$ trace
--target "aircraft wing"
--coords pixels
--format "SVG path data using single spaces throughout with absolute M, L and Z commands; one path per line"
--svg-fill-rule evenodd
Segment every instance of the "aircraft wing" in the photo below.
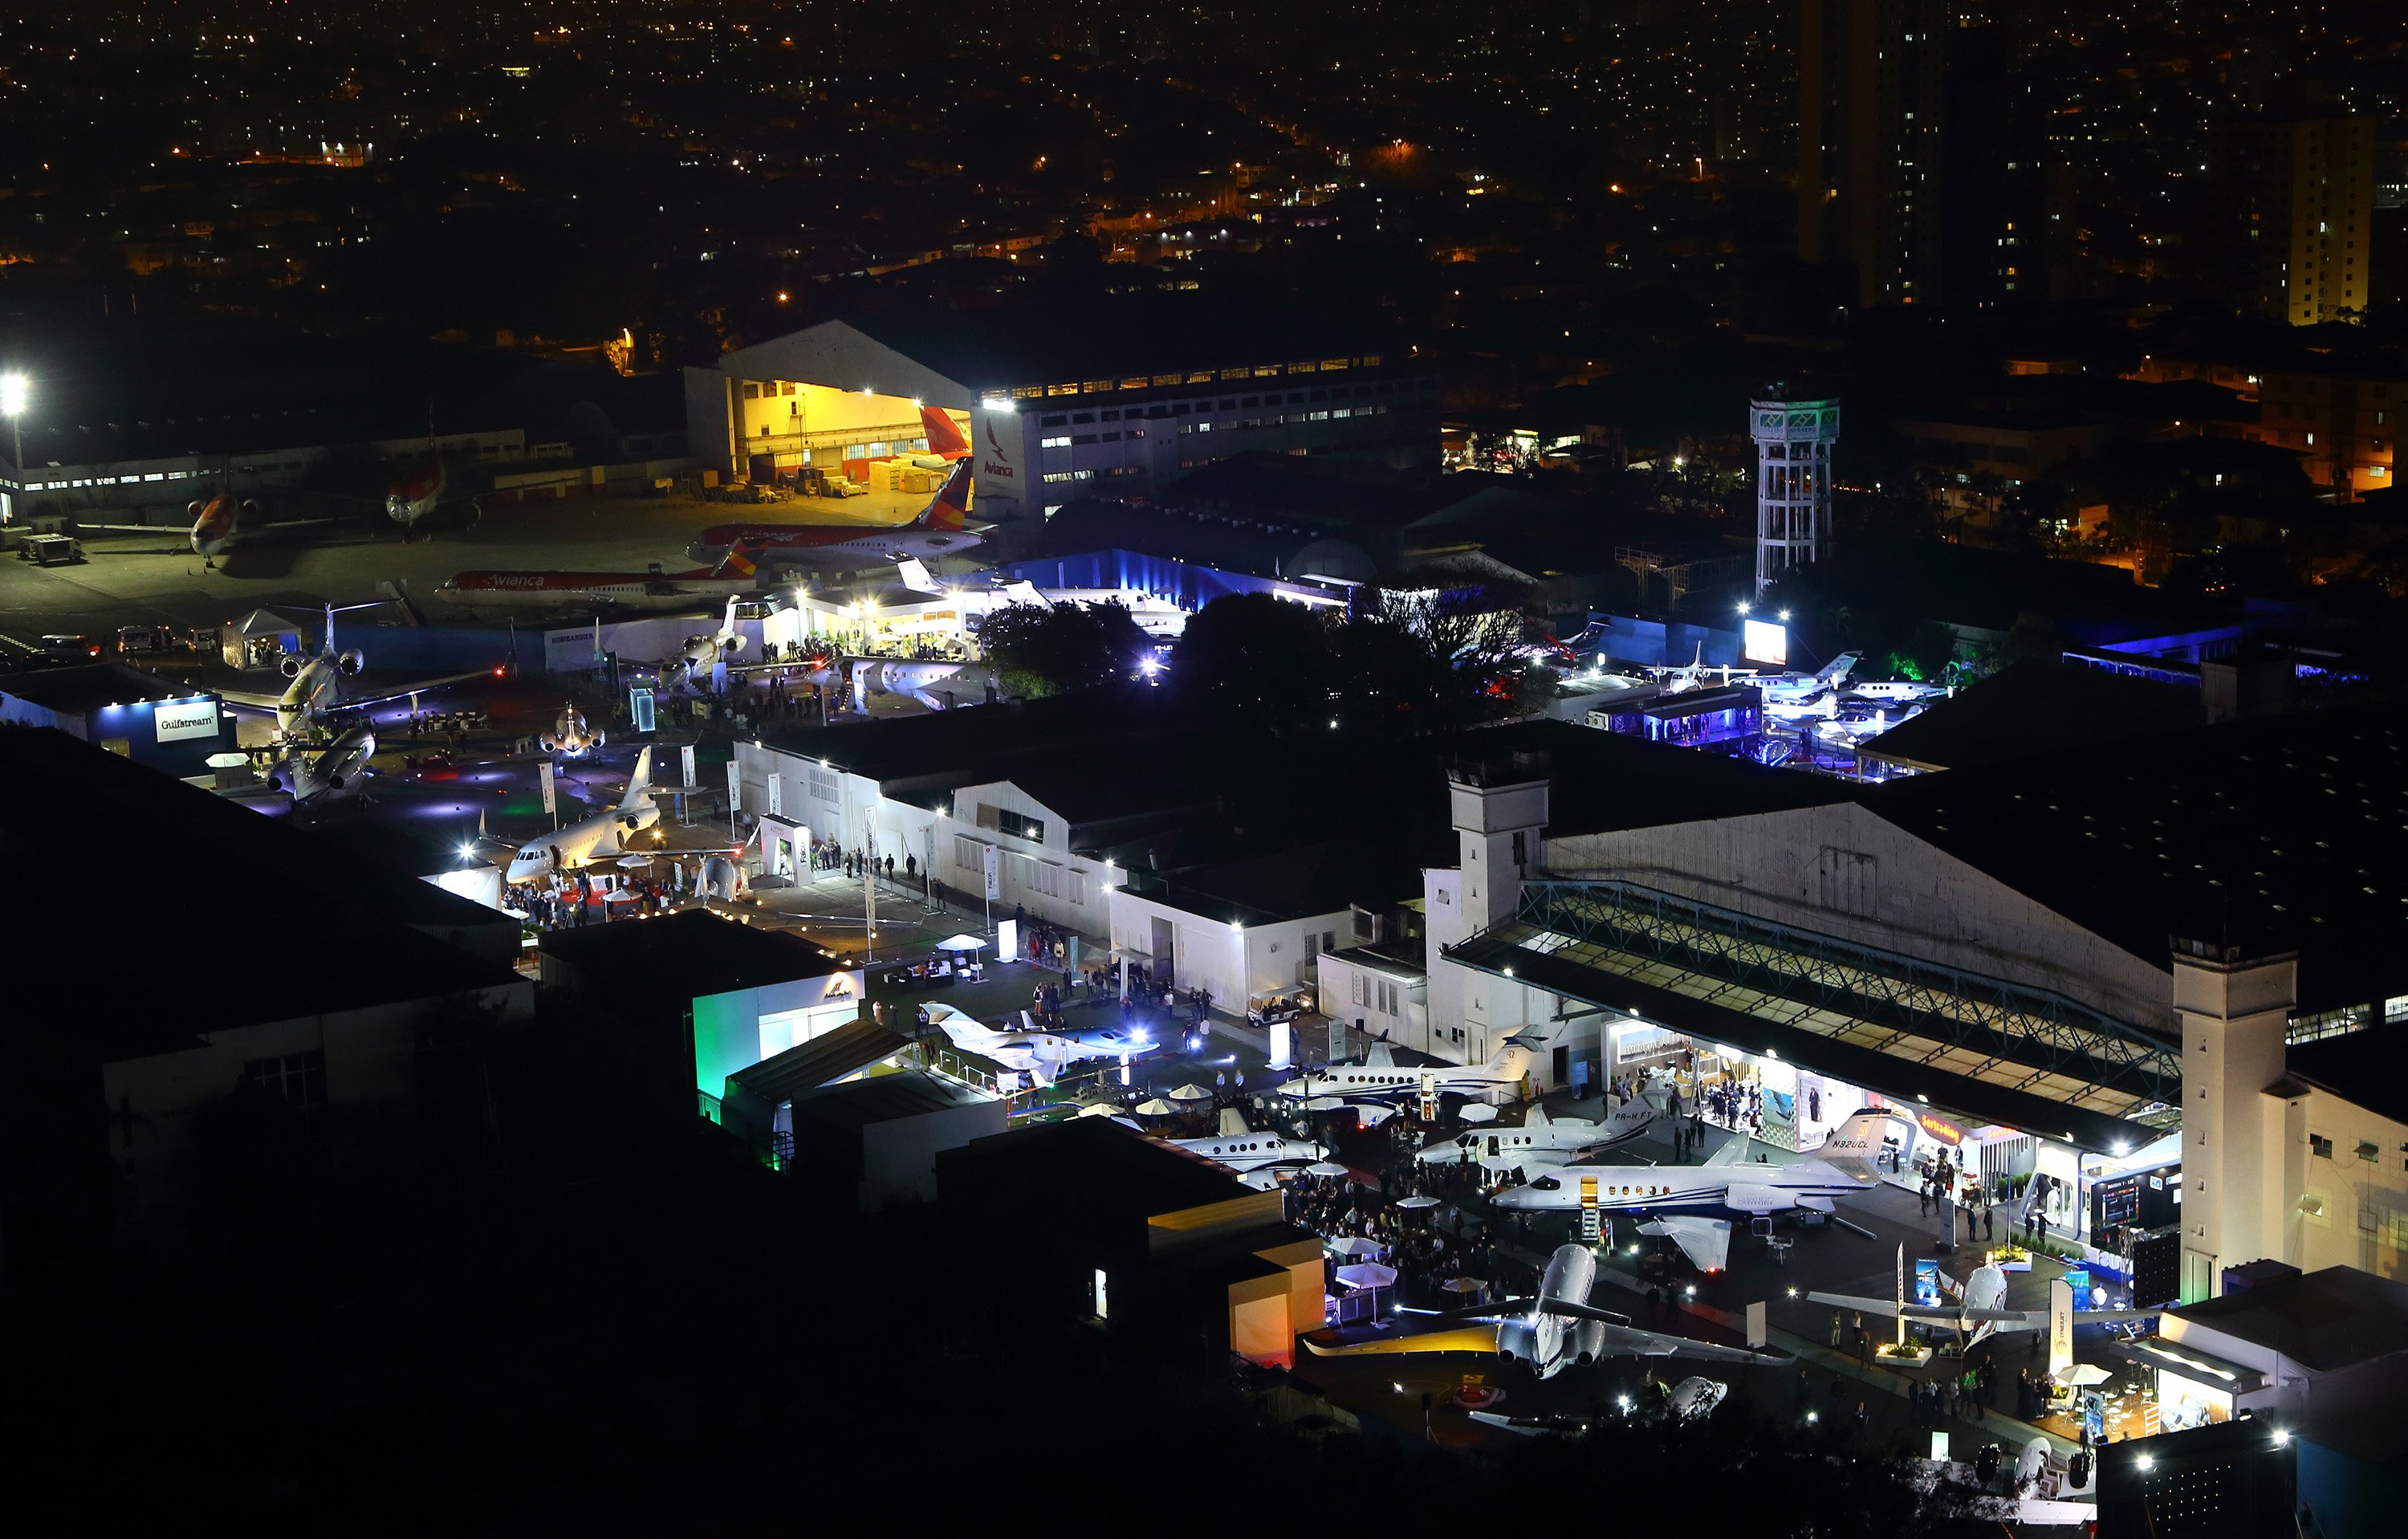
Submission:
M 1750 1140 L 1733 1135 L 1701 1162 L 1701 1168 L 1725 1168 L 1742 1164 Z
M 1691 1357 L 1728 1362 L 1761 1363 L 1770 1360 L 1781 1360 L 1774 1353 L 1744 1347 L 1736 1347 L 1684 1336 L 1650 1331 L 1638 1327 L 1604 1325 L 1605 1339 L 1601 1345 L 1604 1354 L 1646 1357 Z
M 1724 1271 L 1727 1263 L 1731 1226 L 1728 1220 L 1673 1215 L 1642 1222 L 1639 1227 L 1640 1232 L 1654 1237 L 1668 1236 L 1672 1238 L 1691 1262 L 1705 1273 Z
M 1629 1316 L 1600 1309 L 1584 1302 L 1579 1302 L 1567 1299 L 1550 1297 L 1538 1300 L 1539 1307 L 1549 1313 L 1617 1325 L 1629 1325 Z
M 1808 1302 L 1891 1317 L 1948 1323 L 1962 1321 L 2000 1323 L 2026 1320 L 2026 1312 L 1996 1309 L 1968 1310 L 1950 1305 L 1907 1304 L 1901 1307 L 1894 1300 L 1813 1291 L 1807 1294 Z
M 1488 1325 L 1407 1332 L 1357 1330 L 1324 1330 L 1305 1333 L 1302 1339 L 1308 1350 L 1317 1356 L 1330 1357 L 1449 1352 L 1470 1352 L 1492 1356 L 1498 1352 L 1498 1327 Z
M 350 710 L 383 703 L 410 695 L 426 692 L 450 684 L 494 676 L 495 670 L 490 667 L 411 683 L 394 686 L 376 696 L 344 699 L 337 709 Z
M 167 535 L 188 542 L 192 523 L 188 520 L 182 523 L 125 525 L 88 523 L 78 520 L 74 525 L 77 537 L 91 534 Z
M 281 704 L 283 690 L 271 694 L 257 692 L 222 689 L 214 691 L 226 703 L 260 710 L 275 710 Z

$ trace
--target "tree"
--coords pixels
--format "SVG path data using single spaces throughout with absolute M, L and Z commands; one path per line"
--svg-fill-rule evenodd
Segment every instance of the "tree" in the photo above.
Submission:
M 1009 693 L 1026 698 L 1039 698 L 1127 678 L 1151 654 L 1153 645 L 1125 606 L 1114 600 L 1096 603 L 1017 604 L 994 611 L 979 628 L 980 645 Z
M 1171 680 L 1189 698 L 1227 720 L 1280 730 L 1326 712 L 1330 700 L 1332 671 L 1328 631 L 1322 617 L 1307 607 L 1262 592 L 1216 597 L 1189 620 L 1176 647 Z

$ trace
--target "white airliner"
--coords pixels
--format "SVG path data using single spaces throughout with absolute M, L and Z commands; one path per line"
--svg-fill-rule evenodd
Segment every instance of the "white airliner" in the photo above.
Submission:
M 1612 1107 L 1603 1124 L 1582 1119 L 1552 1119 L 1540 1104 L 1533 1104 L 1520 1128 L 1477 1129 L 1431 1140 L 1416 1156 L 1421 1164 L 1439 1165 L 1476 1162 L 1490 1171 L 1558 1167 L 1629 1142 L 1641 1135 L 1662 1113 L 1647 1100 L 1643 1090 Z
M 939 1028 L 959 1048 L 1031 1077 L 1037 1085 L 1052 1084 L 1068 1065 L 1090 1059 L 1125 1058 L 1153 1051 L 1157 1045 L 1144 1035 L 1112 1030 L 1080 1037 L 1043 1032 L 1031 1027 L 1019 1030 L 998 1030 L 951 1006 L 932 1002 L 924 1007 L 931 1025 Z
M 1276 1133 L 1253 1130 L 1247 1124 L 1242 1111 L 1235 1107 L 1224 1107 L 1220 1115 L 1220 1131 L 1210 1137 L 1167 1139 L 1177 1147 L 1209 1158 L 1237 1172 L 1245 1172 L 1277 1166 L 1310 1164 L 1328 1158 L 1329 1150 L 1319 1143 L 1287 1139 Z
M 1303 1338 L 1308 1349 L 1320 1357 L 1460 1351 L 1498 1353 L 1526 1361 L 1541 1379 L 1551 1378 L 1567 1367 L 1583 1366 L 1608 1357 L 1692 1356 L 1725 1361 L 1761 1362 L 1772 1355 L 1632 1327 L 1627 1316 L 1594 1307 L 1590 1301 L 1597 1277 L 1597 1257 L 1588 1247 L 1576 1244 L 1560 1246 L 1549 1259 L 1536 1297 L 1508 1300 L 1433 1317 L 1489 1322 L 1405 1334 L 1342 1329 L 1309 1332 Z
M 1633 1212 L 1650 1216 L 1641 1232 L 1672 1237 L 1698 1268 L 1712 1273 L 1727 1266 L 1730 1215 L 1753 1218 L 1800 1209 L 1829 1214 L 1835 1198 L 1878 1186 L 1880 1178 L 1873 1165 L 1890 1113 L 1870 1109 L 1851 1115 L 1813 1156 L 1784 1165 L 1747 1163 L 1741 1158 L 1746 1141 L 1732 1138 L 1699 1166 L 1568 1165 L 1491 1199 L 1491 1206 L 1519 1212 L 1579 1209 L 1585 1181 L 1594 1180 L 1599 1213 Z
M 659 824 L 659 810 L 649 795 L 652 748 L 648 745 L 640 752 L 620 805 L 528 841 L 514 855 L 506 876 L 510 884 L 531 882 L 550 874 L 624 855 L 635 837 Z
M 1992 1334 L 2047 1330 L 2051 1321 L 2048 1309 L 2018 1310 L 2003 1307 L 2008 1284 L 2004 1272 L 1995 1265 L 1977 1266 L 1960 1288 L 1943 1275 L 1942 1287 L 1956 1294 L 1956 1302 L 1937 1304 L 1899 1303 L 1893 1300 L 1813 1291 L 1807 1296 L 1811 1302 L 1896 1318 L 1900 1317 L 1948 1326 L 1958 1331 L 1967 1351 Z M 2076 1324 L 2134 1319 L 2159 1312 L 2144 1310 L 2076 1310 L 2071 1315 Z
M 1364 1065 L 1333 1065 L 1303 1074 L 1276 1087 L 1279 1093 L 1301 1099 L 1334 1098 L 1350 1102 L 1371 1101 L 1394 1104 L 1428 1093 L 1496 1102 L 1519 1096 L 1537 1059 L 1536 1043 L 1518 1034 L 1507 1037 L 1486 1066 L 1440 1065 L 1418 1069 L 1396 1065 L 1386 1043 L 1374 1043 Z
M 377 740 L 366 723 L 348 727 L 325 747 L 294 746 L 266 777 L 267 784 L 288 792 L 297 805 L 355 793 L 365 781 L 368 762 L 377 751 Z

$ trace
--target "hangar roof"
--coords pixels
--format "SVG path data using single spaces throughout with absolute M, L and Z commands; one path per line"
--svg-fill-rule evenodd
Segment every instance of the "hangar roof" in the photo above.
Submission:
M 696 999 L 850 971 L 847 961 L 796 937 L 732 922 L 707 909 L 689 909 L 666 916 L 546 933 L 540 950 L 571 963 L 593 991 L 647 1007 L 683 1011 Z
M 201 698 L 208 692 L 184 691 L 130 666 L 115 662 L 97 662 L 0 677 L 0 692 L 63 715 L 79 716 L 105 706 L 142 700 Z
M 2408 1285 L 2352 1267 L 2335 1266 L 2299 1276 L 2260 1282 L 2243 1290 L 2170 1308 L 2169 1314 L 2276 1353 L 2315 1372 L 2328 1373 L 2408 1350 Z
M 2298 950 L 2301 1013 L 2371 1002 L 2408 991 L 2408 961 L 2394 943 L 2408 911 L 2408 731 L 2384 710 L 2353 710 L 2231 724 L 2166 736 L 2102 753 L 2093 747 L 1890 783 L 1864 793 L 1869 810 L 2153 964 L 2167 967 L 2172 934 L 2261 952 Z
M 1862 745 L 1863 757 L 1934 770 L 1961 770 L 2045 754 L 2072 742 L 2095 748 L 2197 727 L 2206 724 L 2201 690 L 2045 658 L 2025 659 L 1929 708 Z

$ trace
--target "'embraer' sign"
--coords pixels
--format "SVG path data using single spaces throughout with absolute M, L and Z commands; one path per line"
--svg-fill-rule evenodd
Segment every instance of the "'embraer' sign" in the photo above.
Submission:
M 157 741 L 163 743 L 215 737 L 219 734 L 219 710 L 215 699 L 162 704 L 154 711 L 154 723 Z

